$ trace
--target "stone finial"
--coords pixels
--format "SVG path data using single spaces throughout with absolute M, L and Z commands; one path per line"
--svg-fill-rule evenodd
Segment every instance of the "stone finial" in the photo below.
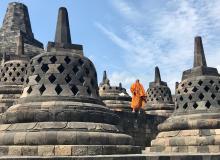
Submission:
M 71 44 L 71 37 L 69 24 L 68 13 L 66 8 L 64 7 L 60 7 L 62 8 L 59 8 L 58 18 L 57 22 L 56 31 L 55 39 L 55 43 L 58 43 Z
M 103 72 L 103 76 L 102 85 L 106 84 L 109 85 L 110 85 L 109 79 L 107 77 L 107 72 L 105 71 Z
M 83 46 L 78 44 L 72 44 L 71 39 L 70 29 L 68 15 L 67 9 L 64 7 L 60 7 L 58 13 L 58 17 L 56 29 L 55 40 L 54 42 L 48 42 L 47 49 L 48 52 L 55 51 L 61 51 L 65 50 L 65 51 L 74 53 L 75 54 L 82 55 L 83 57 Z
M 155 82 L 157 83 L 161 83 L 161 78 L 159 69 L 156 65 L 155 70 Z
M 107 78 L 107 72 L 105 70 L 103 73 L 103 81 L 104 83 Z
M 119 84 L 119 88 L 122 89 L 122 83 L 120 82 Z
M 17 56 L 22 55 L 24 54 L 24 44 L 22 35 L 19 35 L 17 39 L 17 44 L 16 51 L 16 55 L 19 55 Z
M 9 3 L 6 14 L 3 21 L 2 30 L 4 30 L 6 33 L 9 30 L 15 31 L 20 30 L 24 33 L 30 37 L 34 38 L 34 34 L 33 36 L 30 20 L 28 11 L 27 6 L 21 3 L 15 2 L 11 2 L 13 3 Z
M 205 56 L 202 42 L 202 38 L 200 36 L 196 36 L 198 37 L 195 37 L 194 48 L 194 67 L 203 66 L 207 66 L 206 61 L 206 60 Z

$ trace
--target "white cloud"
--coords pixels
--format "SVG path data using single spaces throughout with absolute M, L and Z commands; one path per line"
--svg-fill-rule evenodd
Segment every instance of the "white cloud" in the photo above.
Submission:
M 112 5 L 116 8 L 118 12 L 126 18 L 133 21 L 136 21 L 142 18 L 142 14 L 138 11 L 138 9 L 134 7 L 134 5 L 128 3 L 128 1 L 122 0 L 112 0 L 110 1 Z
M 125 89 L 126 87 L 127 92 L 131 95 L 130 91 L 130 87 L 132 83 L 134 83 L 137 78 L 138 76 L 138 78 L 142 84 L 147 84 L 147 82 L 144 75 L 136 75 L 130 72 L 125 71 L 121 72 L 115 71 L 110 74 L 109 73 L 110 84 L 113 86 L 118 86 L 120 82 L 121 84 L 122 82 L 122 85 Z M 149 86 L 144 86 L 144 88 L 146 88 Z
M 159 66 L 162 73 L 162 77 L 165 82 L 166 80 L 174 93 L 175 82 L 181 80 L 182 71 L 191 67 L 193 63 L 193 45 L 195 36 L 200 35 L 203 37 L 204 47 L 208 64 L 210 66 L 219 68 L 220 47 L 218 42 L 220 42 L 219 30 L 220 24 L 220 1 L 216 0 L 208 1 L 210 0 L 202 0 L 198 2 L 194 0 L 181 0 L 161 1 L 162 4 L 157 7 L 150 10 L 150 6 L 146 8 L 137 5 L 134 1 L 114 0 L 112 4 L 116 11 L 117 11 L 124 17 L 126 21 L 123 21 L 117 25 L 106 26 L 101 24 L 101 22 L 95 24 L 111 41 L 124 50 L 124 61 L 126 65 L 125 68 L 132 73 L 141 72 L 136 75 L 144 77 L 143 74 L 150 73 L 152 74 L 155 65 Z M 128 73 L 123 73 L 126 75 L 117 74 L 111 81 L 117 81 L 120 77 L 124 78 L 132 76 Z M 139 0 L 147 5 L 151 5 L 152 1 Z M 148 79 L 148 81 L 152 81 L 153 75 L 145 75 Z M 139 22 L 143 22 L 136 24 L 133 20 L 138 17 Z M 117 33 L 110 29 L 108 28 L 114 28 L 117 32 Z M 149 21 L 149 17 L 151 17 L 151 21 Z M 145 70 L 149 70 L 142 73 Z

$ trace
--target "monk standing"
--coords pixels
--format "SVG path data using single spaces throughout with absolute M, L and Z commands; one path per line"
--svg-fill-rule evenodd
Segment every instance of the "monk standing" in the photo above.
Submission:
M 133 109 L 132 112 L 140 111 L 141 107 L 143 107 L 146 97 L 145 91 L 143 85 L 139 82 L 138 78 L 135 83 L 133 83 L 130 89 L 132 94 L 132 98 L 131 107 Z

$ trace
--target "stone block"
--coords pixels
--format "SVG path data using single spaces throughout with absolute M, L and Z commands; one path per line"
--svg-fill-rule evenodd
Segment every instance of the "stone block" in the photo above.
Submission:
M 8 134 L 4 133 L 3 144 L 8 145 L 10 145 L 14 143 L 14 137 L 15 133 L 11 132 L 7 133 Z
M 178 146 L 179 150 L 179 152 L 187 153 L 188 151 L 188 146 Z
M 216 135 L 220 135 L 220 129 L 215 129 L 215 133 Z
M 97 146 L 93 145 L 92 146 L 88 146 L 88 155 L 102 155 L 102 146 L 98 145 Z
M 44 145 L 42 146 L 38 146 L 38 156 L 51 156 L 55 155 L 55 147 L 51 145 Z
M 3 156 L 8 154 L 8 150 L 9 150 L 8 146 L 0 146 L 0 156 Z
M 196 146 L 197 148 L 197 152 L 200 153 L 209 153 L 209 147 L 207 146 Z
M 90 144 L 97 145 L 101 145 L 102 144 L 101 137 L 101 135 L 104 133 L 94 132 L 90 132 L 89 134 L 90 140 Z
M 58 131 L 57 134 L 57 140 L 58 144 L 67 145 L 73 144 L 72 145 L 77 143 L 77 138 L 76 134 L 77 135 L 75 131 L 71 131 L 67 132 Z
M 209 153 L 219 153 L 220 151 L 220 146 L 218 145 L 210 145 L 208 147 L 209 149 Z
M 102 147 L 102 151 L 103 155 L 107 155 L 116 154 L 117 153 L 117 149 L 115 145 L 112 145 L 108 146 L 104 146 Z
M 49 131 L 51 132 L 46 132 L 46 139 L 45 137 L 46 141 L 46 144 L 52 145 L 56 145 L 57 143 L 57 131 Z
M 215 137 L 214 135 L 214 143 L 215 145 L 219 145 L 220 143 L 220 135 L 216 135 Z
M 22 147 L 20 146 L 9 146 L 8 151 L 8 155 L 10 155 L 13 156 L 11 155 L 17 156 L 22 155 Z
M 38 147 L 36 146 L 22 146 L 21 151 L 23 156 L 37 156 L 38 152 Z
M 71 153 L 72 151 L 72 156 L 79 156 L 88 155 L 88 146 L 79 145 L 76 145 L 72 146 L 72 150 Z
M 198 151 L 197 152 L 197 147 L 195 146 L 188 146 L 188 152 L 191 153 L 197 153 Z
M 173 153 L 178 152 L 179 152 L 179 148 L 177 147 L 171 147 L 171 152 L 175 152 Z
M 19 133 L 15 133 L 14 140 L 14 144 L 17 145 L 25 144 L 26 138 L 26 132 L 17 132 Z
M 76 132 L 77 136 L 77 144 L 79 145 L 83 145 L 90 144 L 90 140 L 89 133 L 85 132 L 78 131 L 80 132 Z
M 122 145 L 119 146 L 118 144 L 117 149 L 117 153 L 120 154 L 127 154 L 131 153 L 131 147 Z
M 55 155 L 58 156 L 71 156 L 72 152 L 71 147 L 70 145 L 56 145 L 55 148 Z
M 166 147 L 164 151 L 164 152 L 169 153 L 172 151 L 172 147 Z
M 45 143 L 46 141 L 46 132 L 27 132 L 26 135 L 26 144 L 30 145 L 34 145 L 39 144 L 37 145 L 47 144 Z

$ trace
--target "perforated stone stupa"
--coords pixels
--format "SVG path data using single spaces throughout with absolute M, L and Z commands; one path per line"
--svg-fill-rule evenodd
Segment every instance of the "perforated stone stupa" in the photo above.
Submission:
M 110 83 L 109 79 L 107 77 L 106 71 L 104 71 L 103 77 L 103 81 L 100 83 L 99 88 L 99 93 L 101 98 L 106 105 L 108 107 L 112 110 L 120 111 L 125 110 L 126 110 L 130 111 L 131 109 L 130 102 L 131 104 L 131 98 L 128 93 L 127 93 L 125 88 L 123 88 L 121 83 L 120 82 L 119 86 L 111 86 Z
M 157 136 L 156 139 L 151 142 L 152 147 L 147 150 L 153 152 L 164 152 L 171 153 L 175 152 L 198 153 L 219 153 L 220 138 L 220 97 L 219 93 L 220 89 L 220 78 L 218 72 L 216 68 L 207 67 L 206 61 L 203 48 L 202 41 L 201 37 L 195 37 L 194 60 L 194 64 L 192 69 L 187 70 L 183 72 L 182 80 L 177 87 L 177 91 L 176 96 L 177 102 L 175 108 L 174 114 L 163 123 L 159 127 L 160 132 Z
M 24 87 L 23 93 L 17 103 L 11 107 L 0 116 L 0 155 L 29 156 L 65 156 L 121 154 L 139 153 L 139 148 L 132 145 L 133 141 L 132 137 L 122 133 L 116 126 L 120 118 L 107 108 L 101 100 L 98 93 L 98 88 L 96 71 L 92 62 L 83 55 L 83 49 L 82 45 L 71 44 L 68 16 L 67 9 L 62 7 L 59 10 L 57 27 L 56 31 L 55 42 L 48 42 L 48 52 L 39 55 L 33 58 L 30 62 L 30 66 L 27 72 L 27 82 Z
M 14 55 L 6 56 L 7 53 L 4 53 L 3 55 L 0 73 L 0 112 L 5 112 L 8 107 L 12 106 L 16 100 L 17 99 L 19 98 L 22 92 L 23 88 L 23 84 L 25 83 L 26 75 L 26 71 L 29 61 L 29 57 L 25 56 L 24 53 L 24 46 L 23 39 L 20 35 L 18 38 L 17 36 L 17 47 L 16 54 Z
M 172 98 L 171 92 L 169 87 L 168 87 L 166 82 L 161 81 L 161 79 L 160 72 L 158 67 L 155 67 L 155 78 L 154 82 L 150 82 L 149 87 L 147 90 L 147 102 L 145 106 L 144 105 L 144 110 L 145 110 L 147 114 L 158 115 L 166 117 L 169 117 L 172 113 L 174 109 L 174 104 Z
M 43 44 L 34 38 L 34 35 L 32 31 L 29 15 L 27 7 L 23 4 L 22 3 L 12 2 L 13 3 L 9 3 L 6 13 L 6 14 L 4 18 L 2 27 L 0 29 L 0 58 L 4 54 L 2 53 L 7 52 L 8 55 L 15 54 L 16 50 L 16 39 L 15 37 L 21 36 L 23 37 L 25 54 L 27 54 L 31 57 L 41 53 L 43 50 Z

